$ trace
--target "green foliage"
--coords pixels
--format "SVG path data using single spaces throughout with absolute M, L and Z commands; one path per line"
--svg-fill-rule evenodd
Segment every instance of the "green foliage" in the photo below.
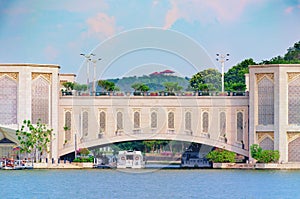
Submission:
M 171 92 L 179 91 L 183 88 L 177 84 L 179 83 L 177 82 L 164 82 L 163 84 L 165 88 L 166 91 Z
M 93 163 L 94 161 L 94 157 L 92 156 L 88 157 L 78 157 L 73 160 L 73 162 L 80 162 L 78 163 L 83 162 L 88 162 Z
M 30 120 L 24 120 L 20 130 L 17 130 L 16 133 L 21 149 L 21 152 L 30 153 L 34 152 L 33 153 L 33 154 L 37 159 L 36 154 L 39 153 L 39 155 L 43 152 L 49 153 L 48 152 L 48 144 L 50 143 L 50 139 L 53 129 L 48 129 L 46 125 L 41 123 L 39 119 L 36 125 L 32 124 Z
M 195 90 L 200 91 L 220 91 L 221 89 L 221 74 L 218 70 L 210 68 L 199 72 L 192 77 L 189 82 L 190 82 L 190 87 Z
M 208 153 L 206 157 L 209 160 L 215 163 L 233 163 L 235 162 L 235 158 L 236 154 L 233 152 L 232 152 L 225 150 L 221 149 L 217 149 Z
M 279 161 L 280 155 L 278 150 L 272 151 L 274 150 L 263 150 L 258 144 L 254 144 L 250 146 L 250 150 L 252 158 L 256 159 L 258 163 L 269 163 L 273 162 L 275 163 Z
M 116 83 L 106 80 L 99 80 L 98 82 L 98 86 L 99 86 L 105 90 L 106 91 L 116 91 L 121 90 L 114 84 Z
M 146 92 L 150 90 L 150 88 L 146 85 L 142 83 L 135 83 L 130 86 L 135 90 L 133 91 L 137 91 Z
M 145 152 L 143 153 L 149 152 L 153 152 L 170 151 L 173 153 L 179 152 L 181 153 L 191 144 L 188 142 L 173 141 L 163 140 L 146 140 L 144 141 L 134 141 L 128 142 L 116 143 L 113 145 L 111 145 L 112 149 L 117 153 L 118 151 L 127 150 L 135 150 Z
M 299 41 L 295 43 L 294 46 L 287 49 L 287 53 L 283 56 L 279 56 L 275 57 L 270 60 L 264 60 L 259 64 L 300 64 L 300 41 Z
M 65 82 L 62 84 L 66 89 L 66 90 L 70 91 L 74 89 L 74 83 L 72 82 Z
M 82 84 L 74 83 L 74 90 L 79 91 L 86 91 L 88 87 L 86 84 Z
M 253 158 L 257 160 L 260 158 L 260 155 L 262 151 L 262 150 L 261 146 L 260 148 L 258 144 L 254 144 L 250 146 L 250 150 L 252 158 Z
M 225 91 L 245 91 L 246 87 L 245 82 L 245 74 L 249 73 L 249 69 L 248 66 L 251 65 L 256 65 L 256 64 L 251 57 L 250 59 L 246 59 L 240 63 L 234 66 L 225 73 L 224 78 Z
M 80 148 L 77 150 L 77 154 L 84 156 L 88 156 L 90 152 L 87 148 Z
M 121 90 L 126 92 L 133 91 L 135 90 L 131 87 L 131 86 L 136 83 L 141 83 L 149 87 L 149 91 L 153 92 L 162 91 L 166 88 L 163 85 L 164 82 L 178 82 L 178 85 L 182 87 L 185 91 L 188 87 L 188 83 L 189 84 L 188 80 L 184 78 L 176 76 L 158 75 L 153 75 L 149 76 L 146 75 L 138 77 L 136 76 L 128 77 L 124 77 L 121 79 L 109 79 L 108 81 L 114 82 Z

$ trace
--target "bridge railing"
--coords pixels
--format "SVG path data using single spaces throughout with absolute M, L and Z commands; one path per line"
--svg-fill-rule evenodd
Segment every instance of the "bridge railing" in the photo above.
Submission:
M 121 91 L 115 92 L 91 92 L 71 91 L 61 91 L 61 96 L 95 96 L 99 97 L 104 96 L 152 96 L 249 96 L 249 92 L 238 91 L 234 92 L 228 91 L 228 92 L 208 91 L 200 91 L 196 92 L 192 91 L 180 92 L 119 92 Z

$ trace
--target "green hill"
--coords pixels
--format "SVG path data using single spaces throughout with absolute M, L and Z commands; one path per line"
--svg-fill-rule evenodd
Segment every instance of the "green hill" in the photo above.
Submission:
M 188 89 L 189 83 L 189 79 L 176 76 L 171 76 L 160 74 L 156 74 L 158 75 L 144 75 L 139 77 L 135 76 L 131 77 L 123 77 L 122 79 L 116 78 L 118 79 L 109 79 L 107 80 L 115 83 L 117 87 L 119 87 L 121 91 L 130 92 L 135 90 L 131 87 L 132 84 L 137 83 L 142 83 L 147 85 L 151 89 L 148 91 L 162 91 L 166 89 L 163 85 L 164 82 L 178 82 L 179 86 L 181 86 L 183 91 Z

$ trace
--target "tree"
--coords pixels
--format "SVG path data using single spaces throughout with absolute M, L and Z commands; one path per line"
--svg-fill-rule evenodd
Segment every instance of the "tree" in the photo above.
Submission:
M 235 158 L 236 154 L 233 152 L 232 152 L 225 150 L 221 149 L 217 149 L 208 153 L 206 156 L 207 159 L 215 163 L 233 163 L 235 162 Z
M 20 143 L 21 151 L 21 152 L 30 153 L 28 154 L 33 153 L 33 155 L 36 161 L 37 161 L 40 156 L 43 152 L 48 153 L 48 144 L 50 143 L 50 139 L 53 129 L 48 129 L 46 125 L 47 124 L 40 123 L 39 119 L 36 125 L 32 124 L 30 120 L 24 120 L 20 130 L 17 130 L 16 133 L 18 139 Z
M 225 90 L 230 91 L 243 91 L 246 89 L 245 80 L 245 74 L 249 73 L 249 69 L 248 66 L 251 65 L 256 65 L 256 64 L 251 57 L 250 59 L 246 59 L 240 63 L 237 64 L 227 71 L 224 76 L 224 80 Z
M 261 163 L 265 163 L 278 162 L 280 155 L 278 150 L 263 150 L 258 144 L 254 144 L 250 146 L 250 152 L 252 157 L 257 160 L 257 162 Z
M 183 88 L 177 84 L 179 83 L 177 82 L 164 82 L 163 84 L 166 90 L 166 91 L 171 92 L 179 91 Z
M 135 83 L 130 86 L 134 89 L 134 92 L 139 91 L 145 92 L 149 91 L 150 88 L 146 85 L 142 83 Z
M 130 86 L 134 89 L 135 92 L 138 91 L 142 84 L 143 83 L 135 83 Z
M 72 82 L 65 82 L 62 84 L 66 89 L 66 90 L 70 91 L 74 89 L 74 83 Z
M 300 62 L 300 41 L 299 41 L 295 43 L 293 47 L 289 47 L 287 50 L 287 53 L 283 56 L 278 56 L 273 58 L 269 60 L 264 60 L 259 64 L 299 64 Z
M 104 89 L 106 91 L 116 91 L 120 89 L 117 87 L 116 87 L 115 83 L 110 81 L 104 80 L 99 80 L 98 83 L 98 85 Z
M 86 91 L 88 87 L 87 86 L 86 84 L 79 84 L 75 82 L 74 85 L 74 90 L 81 91 Z
M 193 75 L 191 79 L 189 80 L 190 84 L 191 87 L 195 90 L 201 90 L 199 89 L 200 85 L 203 85 L 204 83 L 203 77 L 201 72 L 196 73 L 198 74 Z
M 216 91 L 221 90 L 221 74 L 218 70 L 210 68 L 205 70 L 204 70 L 192 76 L 192 77 L 190 80 L 190 86 L 195 90 L 200 91 Z
M 149 91 L 150 88 L 146 85 L 142 85 L 140 88 L 140 89 L 142 92 L 146 92 Z

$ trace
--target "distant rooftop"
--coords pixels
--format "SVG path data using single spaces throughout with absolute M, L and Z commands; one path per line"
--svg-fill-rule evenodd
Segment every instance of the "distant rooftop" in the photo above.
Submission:
M 170 75 L 176 73 L 174 71 L 170 70 L 163 70 L 165 71 L 158 72 L 154 72 L 149 75 L 153 75 L 151 76 L 155 75 Z

